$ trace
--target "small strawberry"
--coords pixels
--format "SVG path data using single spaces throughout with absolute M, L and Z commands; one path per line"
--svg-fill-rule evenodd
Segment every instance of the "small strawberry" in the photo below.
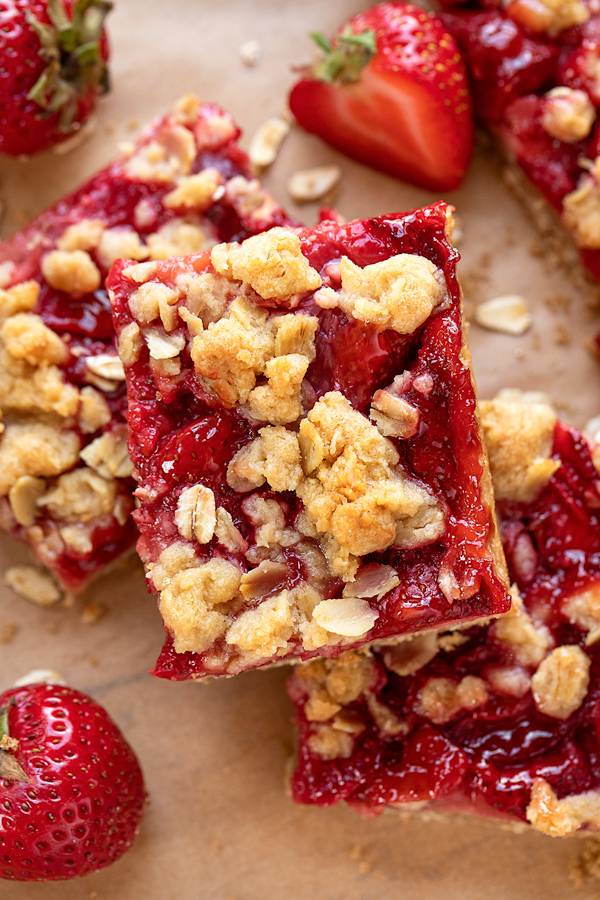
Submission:
M 104 20 L 111 7 L 110 0 L 2 0 L 0 7 L 0 152 L 11 155 L 35 153 L 65 139 L 80 129 L 94 110 L 98 96 L 108 89 L 108 45 L 104 28 Z
M 337 31 L 331 42 L 319 35 L 313 36 L 324 53 L 324 60 L 306 72 L 290 93 L 290 107 L 300 125 L 351 157 L 385 172 L 432 190 L 448 190 L 458 186 L 465 173 L 473 148 L 473 121 L 466 73 L 456 43 L 437 18 L 409 3 L 390 2 L 377 5 L 351 19 Z
M 10 689 L 0 697 L 0 877 L 20 881 L 44 881 L 64 879 L 89 873 L 110 864 L 129 848 L 137 832 L 145 800 L 143 778 L 136 756 L 104 709 L 89 697 L 63 685 L 37 683 Z

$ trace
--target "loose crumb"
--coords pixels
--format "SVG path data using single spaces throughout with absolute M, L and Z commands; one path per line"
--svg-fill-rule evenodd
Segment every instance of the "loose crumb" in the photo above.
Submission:
M 569 879 L 574 886 L 578 888 L 584 886 L 585 883 L 591 880 L 600 881 L 600 839 L 596 838 L 590 838 L 585 843 L 578 857 L 570 861 L 568 867 L 568 873 Z
M 85 606 L 81 613 L 81 621 L 85 624 L 94 624 L 102 618 L 107 613 L 107 609 L 103 604 L 95 603 L 90 603 Z
M 18 630 L 18 626 L 16 622 L 12 620 L 8 620 L 0 625 L 0 643 L 6 644 L 11 642 L 14 638 Z

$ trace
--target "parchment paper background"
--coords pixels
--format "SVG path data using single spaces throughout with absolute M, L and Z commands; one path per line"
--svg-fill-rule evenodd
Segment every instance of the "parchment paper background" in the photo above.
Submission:
M 344 807 L 326 810 L 295 807 L 284 793 L 285 771 L 292 744 L 291 711 L 284 689 L 286 669 L 254 673 L 206 685 L 166 683 L 147 675 L 162 642 L 162 628 L 154 600 L 146 593 L 140 565 L 131 558 L 72 604 L 42 610 L 0 585 L 0 635 L 14 622 L 17 629 L 12 641 L 0 644 L 0 686 L 3 690 L 19 675 L 41 666 L 59 669 L 71 684 L 92 694 L 109 709 L 139 753 L 152 799 L 136 845 L 121 861 L 104 871 L 70 883 L 28 885 L 0 881 L 0 900 L 316 900 L 562 900 L 590 900 L 600 894 L 600 884 L 573 887 L 566 869 L 582 848 L 579 841 L 554 841 L 537 834 L 514 835 L 480 823 L 443 825 L 388 816 L 366 821 Z M 293 78 L 290 65 L 311 59 L 310 30 L 327 32 L 366 4 L 344 0 L 165 0 L 116 0 L 110 19 L 113 91 L 102 104 L 94 137 L 67 155 L 48 153 L 27 161 L 0 160 L 0 198 L 6 206 L 1 230 L 5 236 L 101 167 L 146 119 L 166 111 L 180 95 L 191 91 L 228 109 L 245 130 L 245 143 L 266 117 L 279 114 Z M 579 427 L 600 411 L 600 368 L 584 346 L 600 323 L 587 309 L 591 296 L 531 248 L 536 234 L 519 205 L 506 190 L 487 151 L 477 154 L 464 186 L 445 198 L 455 204 L 464 228 L 462 273 L 468 310 L 480 299 L 515 292 L 527 297 L 535 319 L 532 329 L 520 339 L 471 328 L 471 344 L 481 396 L 490 397 L 503 385 L 549 391 L 566 419 Z M 292 131 L 265 182 L 279 200 L 310 225 L 316 219 L 317 205 L 295 208 L 286 192 L 287 177 L 298 168 L 335 160 L 345 173 L 335 204 L 347 219 L 409 209 L 438 198 L 353 163 L 297 129 Z M 27 559 L 27 552 L 4 536 L 0 540 L 0 568 Z M 250 39 L 259 40 L 263 58 L 256 68 L 247 68 L 239 57 L 239 46 Z

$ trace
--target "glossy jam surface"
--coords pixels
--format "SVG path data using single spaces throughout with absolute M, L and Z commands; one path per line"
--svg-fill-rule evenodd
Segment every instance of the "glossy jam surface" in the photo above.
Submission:
M 315 358 L 304 379 L 307 409 L 329 390 L 341 390 L 356 409 L 367 416 L 374 391 L 389 385 L 396 375 L 406 372 L 404 398 L 419 410 L 421 424 L 416 435 L 406 440 L 393 439 L 404 471 L 437 495 L 446 513 L 447 529 L 440 540 L 414 550 L 391 549 L 363 558 L 393 566 L 402 582 L 377 604 L 379 617 L 367 640 L 473 618 L 507 609 L 507 595 L 495 571 L 488 545 L 492 525 L 490 511 L 481 497 L 481 446 L 474 415 L 475 399 L 469 371 L 461 363 L 460 297 L 455 272 L 457 255 L 445 238 L 446 206 L 440 203 L 418 212 L 341 225 L 331 220 L 299 233 L 303 253 L 328 284 L 332 266 L 344 255 L 362 267 L 400 253 L 418 253 L 432 260 L 445 274 L 451 300 L 433 313 L 416 334 L 402 335 L 347 318 L 340 309 L 320 309 L 309 294 L 296 309 L 319 317 Z M 237 450 L 254 439 L 263 425 L 224 408 L 204 391 L 185 348 L 181 353 L 182 371 L 176 383 L 160 383 L 151 375 L 146 350 L 128 370 L 130 450 L 140 484 L 141 508 L 135 517 L 142 534 L 137 548 L 145 562 L 154 562 L 164 548 L 180 538 L 173 520 L 177 499 L 173 489 L 182 482 L 201 483 L 213 491 L 217 505 L 225 508 L 248 543 L 254 543 L 254 530 L 239 507 L 245 496 L 228 487 L 225 469 Z M 210 670 L 204 653 L 175 653 L 169 633 L 154 674 L 178 680 L 220 670 L 214 656 L 221 657 L 224 672 L 233 649 L 223 643 L 210 649 Z M 131 320 L 125 291 L 116 266 L 110 281 L 118 332 Z M 441 562 L 451 566 L 462 587 L 462 599 L 448 601 L 437 585 Z M 209 545 L 193 545 L 200 561 L 221 554 L 246 571 L 250 567 L 245 557 L 225 550 L 215 539 Z M 157 277 L 170 284 L 185 267 L 201 272 L 210 265 L 207 256 L 180 261 L 175 271 L 166 263 Z M 310 579 L 303 560 L 291 546 L 283 551 L 289 571 L 288 589 L 300 578 Z M 292 492 L 278 495 L 285 505 L 287 526 L 293 528 L 303 505 Z M 344 584 L 332 576 L 320 589 L 323 597 L 338 596 Z M 308 653 L 299 644 L 289 656 L 336 655 L 339 645 Z M 268 487 L 260 491 L 270 497 Z
M 500 136 L 510 157 L 514 158 L 527 177 L 560 215 L 564 196 L 575 189 L 583 170 L 579 163 L 582 158 L 594 160 L 599 152 L 599 125 L 595 123 L 588 137 L 573 144 L 552 138 L 541 126 L 544 93 L 557 86 L 585 90 L 596 107 L 600 106 L 600 91 L 595 67 L 600 47 L 600 17 L 595 13 L 587 22 L 552 35 L 531 32 L 510 18 L 509 12 L 483 0 L 462 4 L 442 0 L 442 19 L 455 38 L 465 57 L 471 78 L 476 113 L 480 120 Z M 594 249 L 581 249 L 582 261 L 596 279 L 600 278 L 600 253 Z
M 367 726 L 356 738 L 350 758 L 325 761 L 310 751 L 309 740 L 313 727 L 304 714 L 306 695 L 301 678 L 290 678 L 290 694 L 296 705 L 300 733 L 298 766 L 292 780 L 294 798 L 299 802 L 326 806 L 345 800 L 366 814 L 375 814 L 390 804 L 421 800 L 436 801 L 440 807 L 514 817 L 524 821 L 533 777 L 543 776 L 559 797 L 600 788 L 600 745 L 598 741 L 598 704 L 600 700 L 600 649 L 597 643 L 585 648 L 591 659 L 590 684 L 583 705 L 563 721 L 539 712 L 529 690 L 517 697 L 488 688 L 488 701 L 473 711 L 459 711 L 448 723 L 436 725 L 424 718 L 418 707 L 419 692 L 430 677 L 445 677 L 457 682 L 467 675 L 484 678 L 494 668 L 515 666 L 515 659 L 509 647 L 497 639 L 492 626 L 470 628 L 467 641 L 452 651 L 440 652 L 414 675 L 401 677 L 386 669 L 382 659 L 377 658 L 377 675 L 372 692 L 403 722 L 403 735 L 385 735 L 377 729 L 364 696 L 350 706 Z M 502 532 L 512 580 L 517 581 L 528 612 L 549 628 L 556 643 L 585 645 L 585 634 L 569 622 L 561 609 L 565 597 L 600 580 L 600 484 L 585 441 L 574 430 L 559 424 L 555 430 L 554 457 L 563 460 L 560 468 L 540 495 L 530 504 L 501 504 Z M 523 540 L 529 542 L 529 553 L 523 554 Z
M 71 354 L 61 367 L 64 380 L 81 388 L 88 384 L 85 358 L 103 354 L 118 355 L 110 305 L 104 284 L 108 271 L 95 250 L 89 251 L 100 272 L 103 286 L 96 291 L 76 298 L 49 285 L 43 277 L 41 266 L 44 255 L 55 247 L 65 229 L 84 220 L 100 220 L 107 229 L 126 226 L 135 229 L 143 240 L 178 217 L 177 212 L 164 206 L 163 198 L 173 187 L 173 183 L 161 184 L 137 180 L 127 171 L 125 158 L 112 163 L 74 193 L 40 215 L 25 229 L 0 245 L 0 261 L 14 264 L 10 285 L 33 279 L 40 284 L 39 300 L 34 312 L 68 343 Z M 89 553 L 77 553 L 64 546 L 63 550 L 43 555 L 41 560 L 53 570 L 67 587 L 76 591 L 134 543 L 138 531 L 130 518 L 123 525 L 113 517 L 94 528 L 90 536 L 93 548 Z M 237 144 L 239 129 L 230 130 L 227 137 L 209 141 L 210 147 L 203 145 L 201 136 L 203 125 L 224 115 L 217 107 L 205 103 L 200 110 L 195 136 L 198 153 L 191 170 L 196 173 L 206 167 L 217 168 L 227 179 L 240 175 L 250 179 L 249 159 Z M 292 222 L 275 203 L 262 219 L 238 211 L 231 201 L 224 197 L 195 218 L 215 241 L 239 240 L 265 228 Z M 120 382 L 114 391 L 102 391 L 113 417 L 104 431 L 124 424 L 127 404 L 125 384 Z M 140 139 L 139 146 L 149 143 L 171 120 L 166 117 L 149 126 Z M 130 479 L 121 479 L 119 489 L 131 507 L 135 483 Z M 39 515 L 36 521 L 46 535 L 53 526 L 51 520 Z M 16 525 L 12 532 L 20 539 L 28 540 L 28 531 Z M 79 435 L 83 445 L 98 437 L 96 433 Z M 137 213 L 141 202 L 144 208 L 143 223 Z

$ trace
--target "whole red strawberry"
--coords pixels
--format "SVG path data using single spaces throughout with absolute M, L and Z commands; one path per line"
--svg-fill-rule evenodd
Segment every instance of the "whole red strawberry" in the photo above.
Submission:
M 66 686 L 43 683 L 14 688 L 0 696 L 0 878 L 24 881 L 58 880 L 86 874 L 106 866 L 122 855 L 132 844 L 141 818 L 145 797 L 143 778 L 136 756 L 108 714 L 91 698 Z
M 474 132 L 470 96 L 465 69 L 455 42 L 438 19 L 409 3 L 390 2 L 377 5 L 351 19 L 337 31 L 331 42 L 319 35 L 313 35 L 324 53 L 323 61 L 306 73 L 291 91 L 289 101 L 292 112 L 301 125 L 347 155 L 380 170 L 431 190 L 448 190 L 457 187 L 464 175 L 472 153 Z
M 0 152 L 11 155 L 33 154 L 65 139 L 81 128 L 95 108 L 98 96 L 108 89 L 107 59 L 108 45 L 104 28 L 104 19 L 111 7 L 109 0 L 2 0 L 0 7 Z

